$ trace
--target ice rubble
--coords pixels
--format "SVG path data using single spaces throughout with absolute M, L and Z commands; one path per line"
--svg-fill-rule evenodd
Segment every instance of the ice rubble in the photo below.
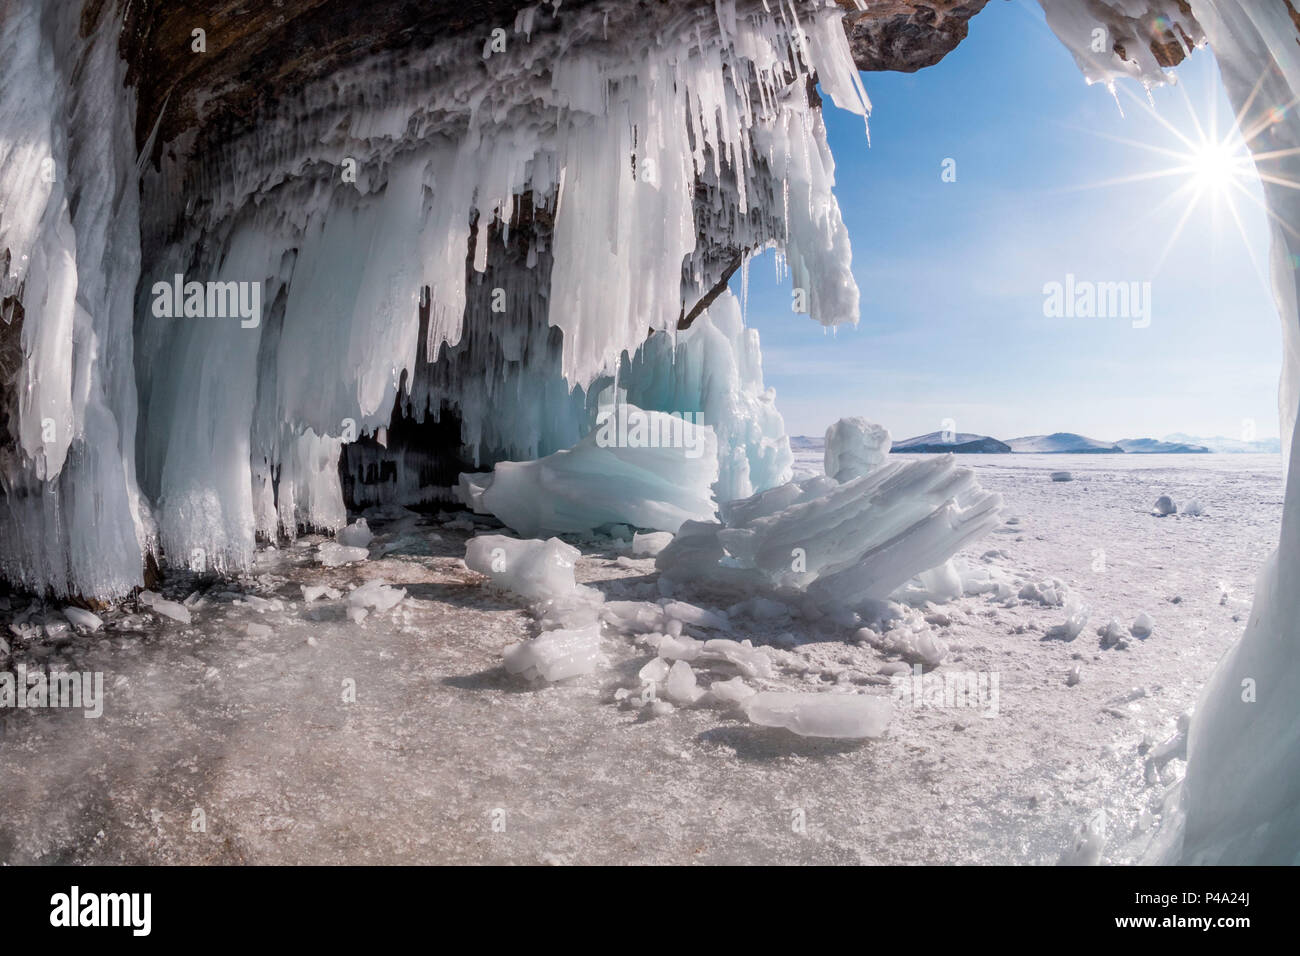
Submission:
M 75 3 L 50 12 L 39 0 L 14 0 L 0 29 L 0 195 L 6 200 L 0 243 L 10 254 L 1 289 L 7 318 L 22 311 L 23 372 L 13 417 L 18 442 L 4 451 L 5 501 L 0 511 L 0 571 L 31 588 L 114 597 L 140 584 L 145 550 L 220 571 L 249 567 L 258 537 L 344 527 L 338 464 L 345 445 L 401 420 L 458 422 L 461 442 L 438 453 L 477 461 L 532 457 L 571 446 L 594 424 L 587 387 L 613 372 L 653 331 L 669 332 L 749 254 L 775 245 L 815 320 L 828 326 L 857 320 L 858 298 L 812 77 L 838 106 L 865 116 L 869 107 L 833 5 L 726 0 L 716 3 L 542 5 L 516 22 L 505 51 L 481 58 L 481 38 L 450 37 L 422 50 L 376 56 L 268 101 L 242 130 L 195 128 L 185 141 L 146 145 L 138 165 L 131 91 L 124 89 L 113 8 L 102 4 L 83 20 Z M 756 354 L 746 333 L 738 339 L 743 410 L 765 437 L 739 451 L 740 420 L 725 419 L 724 495 L 780 479 L 785 463 L 778 430 L 754 377 Z M 255 323 L 158 317 L 150 307 L 153 283 L 178 275 L 188 282 L 258 282 L 264 310 Z M 423 473 L 443 466 L 398 447 L 395 487 L 426 496 Z M 725 320 L 685 341 L 687 352 L 709 352 L 708 339 L 741 333 Z M 724 406 L 733 399 L 701 384 L 701 401 Z M 59 175 L 41 179 L 46 158 Z M 355 183 L 339 174 L 351 162 Z
M 888 597 L 912 577 L 946 562 L 955 552 L 994 526 L 1001 499 L 980 489 L 969 469 L 957 467 L 952 456 L 938 456 L 919 461 L 892 461 L 863 476 L 841 483 L 823 476 L 792 483 L 722 506 L 722 521 L 688 521 L 655 561 L 662 575 L 670 580 L 750 595 L 807 596 L 822 605 L 851 608 Z
M 576 584 L 574 569 L 581 552 L 559 540 L 521 540 L 499 535 L 479 535 L 467 542 L 466 566 L 488 577 L 494 586 L 526 600 L 541 629 L 537 636 L 507 647 L 502 658 L 506 671 L 532 681 L 556 682 L 591 674 L 605 664 L 602 628 L 642 645 L 655 655 L 638 670 L 639 692 L 623 686 L 614 699 L 649 707 L 654 715 L 669 712 L 673 707 L 714 706 L 737 709 L 755 725 L 787 728 L 799 735 L 852 739 L 880 736 L 888 725 L 892 708 L 885 698 L 848 693 L 780 692 L 756 689 L 750 682 L 762 684 L 776 676 L 769 650 L 725 636 L 700 638 L 686 632 L 728 634 L 733 628 L 727 614 L 665 597 L 658 601 L 605 601 L 597 589 Z M 699 677 L 720 667 L 730 676 L 711 680 L 706 690 Z
M 604 525 L 624 523 L 652 530 L 674 532 L 687 520 L 708 519 L 717 509 L 711 492 L 718 473 L 717 445 L 711 429 L 669 414 L 620 405 L 598 424 L 597 428 L 573 447 L 534 461 L 498 463 L 491 474 L 462 476 L 458 491 L 464 503 L 480 513 L 491 514 L 524 536 L 591 531 Z

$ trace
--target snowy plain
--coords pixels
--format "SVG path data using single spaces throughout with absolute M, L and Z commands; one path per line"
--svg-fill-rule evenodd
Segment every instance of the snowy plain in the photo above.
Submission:
M 66 711 L 7 711 L 1 720 L 0 859 L 8 863 L 62 862 L 985 863 L 1055 863 L 1098 809 L 1108 813 L 1102 863 L 1136 863 L 1146 848 L 1183 761 L 1147 768 L 1149 751 L 1170 736 L 1217 661 L 1245 627 L 1256 572 L 1276 542 L 1282 503 L 1280 462 L 1269 456 L 962 456 L 1006 503 L 999 527 L 960 557 L 997 566 L 1029 583 L 1056 578 L 1091 609 L 1088 625 L 1073 641 L 1052 638 L 1066 612 L 1034 601 L 965 596 L 926 613 L 951 652 L 936 672 L 971 671 L 999 677 L 996 715 L 969 708 L 898 706 L 886 735 L 866 742 L 804 738 L 718 708 L 676 709 L 663 715 L 618 695 L 655 655 L 629 640 L 603 639 L 607 667 L 574 681 L 536 686 L 504 671 L 501 651 L 532 633 L 530 615 L 463 564 L 467 538 L 496 524 L 464 513 L 374 520 L 369 561 L 321 567 L 317 537 L 259 553 L 255 571 L 233 582 L 171 574 L 163 596 L 187 606 L 189 625 L 167 617 L 159 600 L 98 611 L 105 625 L 93 634 L 67 626 L 59 609 L 0 597 L 9 669 L 21 662 L 103 672 L 106 702 L 100 719 Z M 732 636 L 770 647 L 775 669 L 764 690 L 803 690 L 843 684 L 858 692 L 890 694 L 888 671 L 904 664 L 828 621 L 735 619 Z M 582 545 L 576 577 L 614 601 L 657 595 L 654 562 L 611 542 Z M 406 592 L 395 608 L 382 598 L 359 623 L 348 590 L 376 578 Z M 1155 622 L 1151 636 L 1106 648 L 1095 630 L 1113 617 L 1127 630 L 1141 612 Z M 1202 502 L 1204 515 L 1157 518 L 1151 506 L 1160 494 Z M 308 603 L 303 586 L 336 588 Z M 795 467 L 821 469 L 806 452 Z M 1073 481 L 1050 480 L 1066 468 Z

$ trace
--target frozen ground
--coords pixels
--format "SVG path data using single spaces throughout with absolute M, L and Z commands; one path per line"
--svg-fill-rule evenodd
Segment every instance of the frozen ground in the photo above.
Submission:
M 1144 779 L 1144 751 L 1169 735 L 1221 654 L 1242 631 L 1258 567 L 1275 544 L 1283 500 L 1278 459 L 1252 456 L 1000 456 L 964 457 L 1006 502 L 1003 524 L 964 556 L 1003 568 L 1021 582 L 1058 578 L 1091 609 L 1089 624 L 1073 642 L 1047 636 L 1066 617 L 1062 608 L 968 596 L 936 610 L 931 622 L 953 651 L 937 672 L 972 671 L 999 676 L 997 716 L 969 709 L 898 706 L 885 738 L 859 743 L 807 739 L 753 725 L 722 709 L 680 709 L 661 717 L 614 699 L 652 655 L 628 641 L 605 638 L 608 667 L 576 683 L 535 689 L 503 672 L 501 649 L 533 632 L 531 617 L 462 566 L 468 522 L 375 523 L 377 537 L 364 564 L 323 569 L 315 561 L 317 538 L 260 557 L 258 573 L 233 583 L 173 576 L 165 596 L 191 600 L 188 627 L 133 604 L 101 613 L 107 624 L 95 635 L 59 629 L 60 613 L 0 598 L 0 621 L 12 650 L 2 668 L 46 662 L 105 674 L 105 713 L 6 711 L 0 719 L 0 862 L 107 862 L 1055 863 L 1082 823 L 1103 807 L 1110 817 L 1103 862 L 1130 863 L 1140 855 L 1181 762 L 1172 760 L 1154 785 Z M 736 622 L 734 635 L 777 646 L 774 689 L 846 682 L 865 692 L 888 694 L 888 656 L 853 640 L 853 631 L 822 622 Z M 577 575 L 615 599 L 656 597 L 653 563 L 587 545 Z M 304 603 L 301 584 L 348 588 L 376 576 L 407 590 L 402 604 L 353 624 L 343 599 Z M 1151 637 L 1104 650 L 1094 629 L 1115 616 L 1126 629 L 1142 611 L 1155 621 Z M 1202 502 L 1204 516 L 1156 518 L 1149 511 L 1160 494 Z M 55 625 L 41 634 L 10 623 Z M 1049 473 L 1063 469 L 1075 480 L 1055 483 Z

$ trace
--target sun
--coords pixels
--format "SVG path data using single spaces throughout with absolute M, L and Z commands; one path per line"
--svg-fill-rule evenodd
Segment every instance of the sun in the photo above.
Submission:
M 1263 276 L 1239 213 L 1243 199 L 1264 211 L 1267 217 L 1299 241 L 1300 233 L 1263 204 L 1250 187 L 1257 181 L 1300 190 L 1300 184 L 1282 176 L 1273 166 L 1276 160 L 1300 153 L 1300 148 L 1267 150 L 1268 134 L 1300 101 L 1300 97 L 1286 104 L 1264 105 L 1257 103 L 1264 79 L 1263 75 L 1238 113 L 1220 132 L 1216 92 L 1212 90 L 1203 109 L 1196 109 L 1182 84 L 1175 84 L 1182 94 L 1193 128 L 1186 134 L 1157 112 L 1149 95 L 1144 99 L 1122 84 L 1117 88 L 1175 139 L 1177 145 L 1163 146 L 1097 133 L 1101 137 L 1132 146 L 1160 157 L 1161 163 L 1155 169 L 1082 187 L 1087 189 L 1165 178 L 1174 184 L 1165 199 L 1147 212 L 1152 215 L 1168 207 L 1182 210 L 1180 217 L 1168 236 L 1156 268 L 1157 272 L 1194 212 L 1206 202 L 1219 211 L 1226 210 L 1246 246 L 1257 272 Z
M 1238 178 L 1249 174 L 1249 158 L 1243 149 L 1234 150 L 1231 142 L 1206 140 L 1198 145 L 1189 155 L 1189 168 L 1191 183 L 1197 192 L 1224 195 L 1228 194 Z

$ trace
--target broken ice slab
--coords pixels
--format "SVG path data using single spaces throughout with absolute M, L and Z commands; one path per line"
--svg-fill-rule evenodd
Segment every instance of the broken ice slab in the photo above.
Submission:
M 535 638 L 506 648 L 504 652 L 504 662 L 507 672 L 520 675 L 530 680 L 538 679 L 553 682 L 590 673 L 603 661 L 600 649 L 600 628 L 597 623 L 588 627 L 577 629 L 559 629 L 547 631 Z
M 671 665 L 665 683 L 665 693 L 669 700 L 676 704 L 684 706 L 692 705 L 703 695 L 704 691 L 698 687 L 696 677 L 690 664 L 682 660 L 677 660 Z
M 785 728 L 801 736 L 848 739 L 876 738 L 884 733 L 892 717 L 892 703 L 888 698 L 849 693 L 821 692 L 793 692 L 761 691 L 748 698 L 742 706 L 749 721 L 762 726 Z
M 533 461 L 499 462 L 491 474 L 462 475 L 457 492 L 465 504 L 480 513 L 489 513 L 520 534 L 531 538 L 541 534 L 588 533 L 601 526 L 620 523 L 660 531 L 675 532 L 687 520 L 711 520 L 716 509 L 711 488 L 718 475 L 716 439 L 711 428 L 657 411 L 646 412 L 626 404 L 617 411 L 630 424 L 614 428 L 601 424 L 573 447 Z M 633 427 L 644 422 L 644 432 Z
M 138 598 L 139 603 L 150 608 L 158 614 L 183 624 L 191 624 L 191 613 L 183 604 L 165 599 L 154 591 L 140 591 Z
M 851 417 L 839 420 L 828 428 L 825 436 L 824 459 L 824 473 L 839 482 L 845 482 L 873 472 L 886 463 L 892 446 L 892 439 L 888 430 L 861 417 Z
M 96 632 L 102 627 L 103 623 L 101 618 L 89 611 L 72 606 L 63 608 L 63 613 L 70 623 L 80 629 Z
M 334 567 L 366 560 L 370 556 L 367 548 L 346 546 L 333 542 L 325 542 L 318 547 L 317 558 L 321 566 Z
M 348 607 L 372 609 L 381 613 L 394 607 L 406 597 L 406 589 L 393 587 L 381 579 L 372 579 L 354 590 L 348 596 Z
M 470 569 L 489 577 L 495 586 L 534 601 L 559 599 L 569 594 L 576 588 L 574 566 L 581 553 L 578 549 L 555 538 L 544 540 L 522 540 L 497 534 L 475 536 L 467 544 L 465 562 Z
M 957 467 L 951 454 L 919 461 L 891 461 L 870 474 L 840 484 L 821 475 L 722 505 L 722 522 L 688 521 L 656 559 L 656 567 L 671 580 L 751 594 L 805 592 L 823 605 L 853 607 L 888 596 L 912 577 L 946 562 L 954 553 L 994 527 L 1002 499 L 981 489 L 970 469 Z
M 337 542 L 345 547 L 367 548 L 373 539 L 373 535 L 365 518 L 359 518 L 356 522 L 339 531 L 337 535 Z
M 671 543 L 673 536 L 671 532 L 651 532 L 647 533 L 634 533 L 632 544 L 632 555 L 638 557 L 652 557 L 656 555 Z

